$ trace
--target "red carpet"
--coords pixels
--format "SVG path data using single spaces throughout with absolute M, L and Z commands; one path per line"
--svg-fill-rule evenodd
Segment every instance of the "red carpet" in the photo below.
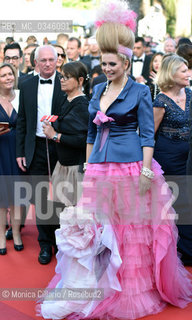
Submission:
M 42 318 L 35 316 L 35 301 L 30 299 L 29 295 L 38 295 L 38 288 L 41 289 L 45 288 L 53 276 L 56 263 L 55 257 L 54 256 L 50 264 L 44 266 L 39 264 L 37 259 L 39 252 L 39 247 L 37 239 L 37 232 L 36 227 L 34 224 L 34 217 L 31 213 L 28 217 L 27 224 L 22 231 L 22 237 L 25 248 L 22 252 L 16 252 L 13 247 L 13 241 L 7 241 L 7 250 L 8 252 L 6 256 L 0 256 L 0 282 L 1 286 L 0 293 L 0 320 L 42 320 Z M 142 320 L 192 320 L 192 303 L 186 309 L 179 309 L 169 305 L 162 313 L 152 316 L 142 318 Z M 14 298 L 7 300 L 3 299 L 3 295 L 7 294 L 7 291 Z M 13 296 L 18 293 L 19 297 L 15 298 Z M 192 273 L 192 267 L 187 269 Z M 25 294 L 23 299 L 19 294 Z M 7 288 L 6 292 L 3 291 Z

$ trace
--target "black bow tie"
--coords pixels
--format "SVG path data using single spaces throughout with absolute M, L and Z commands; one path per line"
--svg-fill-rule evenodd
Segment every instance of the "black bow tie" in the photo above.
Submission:
M 97 60 L 100 60 L 100 56 L 91 56 L 91 60 L 95 60 L 93 59 Z
M 132 61 L 137 62 L 143 62 L 143 59 L 135 59 Z
M 43 84 L 52 84 L 52 80 L 50 79 L 46 80 L 42 80 L 41 78 L 40 83 Z

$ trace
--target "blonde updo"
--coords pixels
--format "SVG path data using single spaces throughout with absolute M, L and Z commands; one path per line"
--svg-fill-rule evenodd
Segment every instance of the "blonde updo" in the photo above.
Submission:
M 111 53 L 118 54 L 118 45 L 121 45 L 128 48 L 133 49 L 135 40 L 135 37 L 133 31 L 128 27 L 122 24 L 115 23 L 109 22 L 107 22 L 103 24 L 97 29 L 96 35 L 96 39 L 99 47 L 102 53 Z M 122 54 L 119 55 L 122 56 Z

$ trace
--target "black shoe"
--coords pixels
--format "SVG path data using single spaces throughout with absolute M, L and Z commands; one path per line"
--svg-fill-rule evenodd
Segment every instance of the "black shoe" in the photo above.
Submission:
M 6 232 L 6 239 L 9 240 L 13 240 L 13 238 L 12 227 L 10 227 Z M 20 232 L 21 230 L 24 226 L 25 225 L 23 225 L 20 226 Z
M 8 240 L 12 240 L 13 238 L 12 227 L 10 227 L 6 232 L 6 239 Z
M 52 257 L 52 253 L 50 248 L 48 248 L 44 247 L 43 249 L 42 247 L 39 255 L 38 260 L 40 264 L 46 264 L 50 263 Z
M 2 248 L 1 250 L 0 248 L 0 255 L 4 255 L 7 254 L 7 249 L 6 248 Z
M 14 244 L 14 249 L 17 251 L 22 251 L 24 249 L 24 245 L 23 244 L 19 245 Z

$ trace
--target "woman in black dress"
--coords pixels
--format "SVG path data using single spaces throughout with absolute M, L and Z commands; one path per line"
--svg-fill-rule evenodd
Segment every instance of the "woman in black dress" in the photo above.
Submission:
M 77 202 L 78 182 L 82 181 L 83 176 L 82 171 L 83 163 L 85 162 L 86 152 L 86 141 L 88 126 L 88 100 L 85 94 L 89 92 L 87 88 L 89 81 L 86 67 L 80 62 L 71 62 L 64 65 L 61 72 L 61 88 L 66 94 L 66 99 L 62 109 L 62 113 L 52 127 L 48 122 L 44 122 L 43 127 L 44 132 L 48 138 L 54 139 L 56 141 L 56 145 L 58 160 L 52 176 L 53 188 L 53 200 L 65 204 L 65 206 L 75 205 Z
M 157 95 L 160 91 L 160 89 L 155 81 L 156 76 L 158 71 L 160 67 L 163 56 L 163 53 L 159 52 L 156 52 L 152 57 L 150 64 L 149 71 L 150 69 L 150 74 L 149 78 L 150 78 L 147 84 L 148 85 L 149 85 L 150 90 L 152 98 L 152 101 L 154 101 Z

